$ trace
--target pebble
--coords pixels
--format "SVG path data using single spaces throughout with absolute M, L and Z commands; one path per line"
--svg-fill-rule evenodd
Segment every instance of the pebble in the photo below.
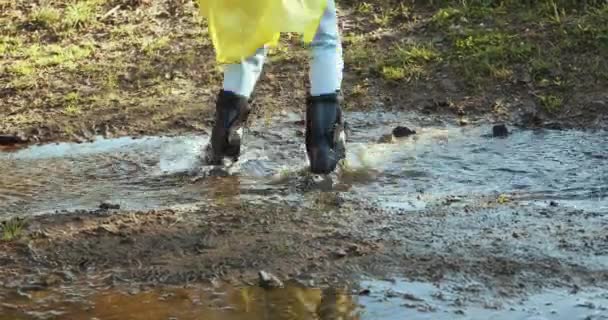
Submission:
M 27 141 L 21 137 L 14 135 L 0 135 L 0 145 L 12 145 L 17 144 L 24 143 Z
M 395 128 L 394 128 L 392 132 L 392 135 L 397 138 L 407 137 L 408 136 L 416 134 L 416 131 L 411 129 L 404 126 L 399 126 Z
M 267 289 L 274 288 L 280 288 L 284 286 L 282 281 L 277 277 L 274 275 L 268 272 L 264 271 L 259 271 L 258 276 L 259 274 L 259 283 L 260 287 Z
M 361 296 L 369 296 L 371 293 L 372 292 L 368 289 L 364 289 L 358 292 L 360 293 L 357 293 Z
M 509 131 L 505 124 L 500 124 L 498 125 L 493 126 L 492 132 L 492 136 L 495 137 L 505 137 L 509 135 Z
M 113 204 L 104 202 L 99 205 L 99 209 L 104 210 L 118 210 L 120 209 L 120 205 L 116 204 Z
M 347 256 L 347 254 L 345 250 L 343 249 L 338 249 L 335 253 L 335 254 L 338 258 L 342 258 Z

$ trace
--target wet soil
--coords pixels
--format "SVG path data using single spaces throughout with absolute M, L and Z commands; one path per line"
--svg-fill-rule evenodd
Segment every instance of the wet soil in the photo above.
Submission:
M 588 314 L 604 315 L 602 292 L 608 289 L 608 213 L 606 153 L 600 142 L 606 139 L 605 131 L 510 130 L 508 137 L 492 138 L 492 126 L 457 127 L 425 116 L 379 113 L 350 114 L 351 131 L 347 162 L 336 174 L 322 179 L 306 174 L 299 114 L 287 114 L 266 126 L 251 127 L 241 161 L 219 171 L 196 162 L 207 136 L 104 140 L 93 143 L 40 146 L 3 153 L 0 167 L 7 178 L 0 183 L 2 217 L 26 217 L 27 225 L 19 239 L 0 242 L 0 296 L 10 302 L 0 310 L 35 318 L 37 312 L 55 310 L 72 300 L 59 294 L 68 289 L 83 300 L 56 317 L 70 319 L 86 302 L 101 305 L 111 300 L 118 313 L 142 316 L 127 298 L 110 298 L 129 291 L 136 301 L 155 301 L 172 286 L 193 286 L 189 294 L 226 282 L 232 288 L 250 288 L 259 298 L 258 272 L 264 270 L 318 302 L 320 289 L 345 289 L 350 300 L 361 293 L 364 306 L 381 313 L 392 308 L 389 302 L 404 291 L 373 280 L 403 278 L 425 284 L 421 287 L 406 285 L 431 306 L 419 301 L 397 303 L 395 316 L 453 314 L 477 315 L 482 320 L 496 312 L 509 313 L 515 300 L 541 295 L 533 304 L 516 310 L 526 320 L 536 305 L 543 305 L 549 319 L 568 319 L 569 310 L 544 305 L 566 299 L 568 307 L 579 308 L 570 295 L 599 289 L 600 295 L 589 296 L 595 307 Z M 417 133 L 403 138 L 377 139 L 399 125 L 412 127 Z M 432 300 L 426 292 L 431 284 L 440 285 L 448 303 Z M 35 302 L 37 293 L 56 295 L 41 307 Z M 204 312 L 194 307 L 176 315 L 180 320 L 195 317 L 187 312 Z M 113 319 L 102 306 L 93 311 L 101 319 Z M 299 302 L 276 303 L 285 308 L 296 308 Z M 220 314 L 217 319 L 239 319 L 235 314 Z M 221 302 L 238 309 L 242 305 L 229 299 Z M 365 279 L 372 279 L 371 289 L 365 290 Z

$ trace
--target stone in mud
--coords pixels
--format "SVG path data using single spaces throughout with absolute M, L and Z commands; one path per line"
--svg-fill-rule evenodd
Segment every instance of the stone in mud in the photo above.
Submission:
M 500 125 L 495 125 L 492 129 L 492 136 L 495 137 L 506 137 L 509 135 L 509 131 L 505 124 L 498 124 Z
M 404 126 L 399 126 L 395 128 L 394 128 L 392 132 L 392 135 L 397 138 L 401 138 L 409 136 L 416 134 L 416 131 L 411 129 Z
M 284 286 L 282 281 L 277 277 L 274 275 L 265 271 L 259 271 L 258 276 L 259 274 L 259 283 L 260 287 L 267 289 L 277 288 L 281 288 Z
M 459 118 L 458 124 L 461 126 L 466 126 L 470 124 L 470 121 L 469 120 L 465 118 L 461 118 L 460 120 Z
M 0 135 L 0 145 L 10 145 L 21 144 L 27 142 L 25 139 L 19 136 L 15 135 Z
M 120 209 L 120 205 L 116 204 L 106 203 L 104 202 L 99 205 L 99 209 L 104 210 L 118 210 Z
M 425 300 L 423 299 L 418 297 L 413 294 L 409 293 L 403 293 L 402 297 L 407 300 L 415 301 L 419 302 L 423 302 Z
M 396 139 L 401 138 L 403 138 L 416 134 L 416 131 L 403 126 L 399 126 L 395 128 L 394 128 L 391 133 L 382 135 L 378 140 L 378 143 L 392 143 L 396 142 Z
M 371 293 L 372 292 L 368 289 L 364 289 L 360 291 L 359 291 L 358 295 L 363 296 L 369 296 Z
M 347 256 L 347 252 L 343 249 L 339 249 L 334 253 L 337 258 L 343 258 Z

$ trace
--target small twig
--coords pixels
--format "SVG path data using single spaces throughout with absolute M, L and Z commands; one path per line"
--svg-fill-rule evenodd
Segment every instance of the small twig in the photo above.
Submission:
M 102 21 L 106 19 L 107 18 L 112 15 L 121 8 L 121 6 L 120 4 L 116 6 L 103 15 L 100 20 Z

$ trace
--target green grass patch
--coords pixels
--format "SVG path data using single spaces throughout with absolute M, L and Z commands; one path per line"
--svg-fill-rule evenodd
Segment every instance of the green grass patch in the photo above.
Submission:
M 608 3 L 605 7 L 590 9 L 587 13 L 577 17 L 568 22 L 558 30 L 561 34 L 561 47 L 565 49 L 574 50 L 581 52 L 598 51 L 608 55 Z
M 424 78 L 428 73 L 428 68 L 431 63 L 441 61 L 440 53 L 430 44 L 424 44 L 402 45 L 398 44 L 382 57 L 381 62 L 378 66 L 379 71 L 385 79 L 396 81 L 402 80 L 409 81 L 414 81 Z
M 66 28 L 74 28 L 78 29 L 90 26 L 96 22 L 96 13 L 98 8 L 101 1 L 90 0 L 88 1 L 75 1 L 69 4 L 65 9 L 63 23 Z
M 169 48 L 170 44 L 170 38 L 167 36 L 162 36 L 160 37 L 147 37 L 142 40 L 141 45 L 141 51 L 147 55 L 150 56 L 157 54 L 163 50 Z
M 82 113 L 81 102 L 81 98 L 78 92 L 71 92 L 66 95 L 64 99 L 64 113 L 69 116 L 76 116 Z
M 564 102 L 562 97 L 552 94 L 547 94 L 545 95 L 540 95 L 539 98 L 541 103 L 544 110 L 550 113 L 555 113 L 561 110 Z
M 463 18 L 464 14 L 462 10 L 458 8 L 454 7 L 448 7 L 446 8 L 442 8 L 437 11 L 433 16 L 431 20 L 434 25 L 438 27 L 447 27 L 453 24 L 459 22 Z
M 6 36 L 0 36 L 0 55 L 5 55 L 9 56 L 15 54 L 23 45 L 23 43 L 21 39 L 16 37 Z
M 26 226 L 26 220 L 18 218 L 14 218 L 6 221 L 3 221 L 0 225 L 0 229 L 2 232 L 2 241 L 13 241 L 18 239 L 22 236 L 24 229 Z
M 486 80 L 489 77 L 500 80 L 509 77 L 511 66 L 518 63 L 526 63 L 533 56 L 534 50 L 534 45 L 514 34 L 509 34 L 496 31 L 485 31 L 477 30 L 475 31 L 469 31 L 468 34 L 456 36 L 453 41 L 453 50 L 451 53 L 451 61 L 456 68 L 463 72 L 464 77 L 472 84 L 478 85 Z
M 9 67 L 9 71 L 18 75 L 28 75 L 34 73 L 40 68 L 59 66 L 72 70 L 77 67 L 77 62 L 86 58 L 90 57 L 93 52 L 93 45 L 89 43 L 82 45 L 75 45 L 63 46 L 56 44 L 44 45 L 38 44 L 34 44 L 27 47 L 21 47 L 12 51 L 12 58 L 16 61 Z
M 54 29 L 60 25 L 61 19 L 61 11 L 46 4 L 44 4 L 32 10 L 30 17 L 31 22 L 44 28 L 50 29 Z

